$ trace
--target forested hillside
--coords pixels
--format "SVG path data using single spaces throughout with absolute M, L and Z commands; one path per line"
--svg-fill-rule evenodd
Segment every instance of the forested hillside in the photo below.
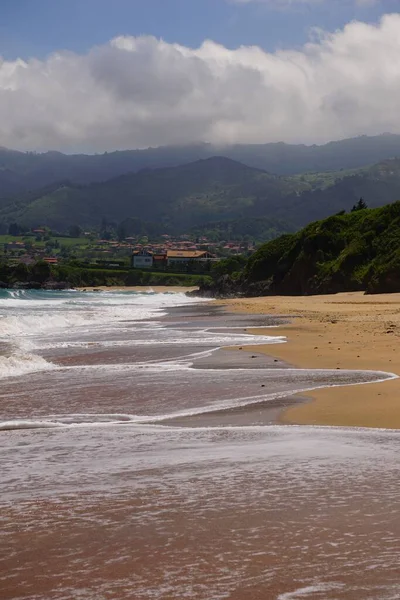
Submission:
M 347 291 L 365 290 L 369 293 L 400 292 L 400 202 L 377 209 L 359 209 L 346 214 L 340 214 L 312 223 L 297 233 L 284 235 L 262 246 L 248 261 L 242 271 L 230 277 L 226 275 L 219 277 L 211 291 L 221 295 L 238 294 L 253 295 L 300 295 L 332 293 Z
M 65 184 L 22 195 L 9 202 L 4 202 L 0 212 L 0 220 L 21 222 L 29 226 L 40 224 L 61 230 L 75 223 L 85 227 L 99 226 L 102 219 L 117 223 L 131 219 L 152 223 L 160 229 L 182 231 L 208 222 L 263 215 L 279 203 L 282 197 L 294 192 L 298 184 L 222 157 L 215 157 L 178 167 L 153 170 L 143 170 L 136 174 L 132 173 L 103 183 L 92 184 L 88 186 L 76 186 Z
M 128 234 L 146 233 L 150 234 L 194 232 L 200 235 L 226 234 L 227 237 L 248 235 L 260 240 L 267 240 L 281 233 L 296 231 L 311 221 L 326 217 L 332 213 L 350 209 L 362 196 L 370 207 L 378 207 L 400 199 L 400 159 L 388 160 L 373 166 L 351 171 L 332 172 L 285 177 L 271 174 L 222 157 L 214 157 L 181 166 L 163 169 L 148 169 L 92 185 L 53 184 L 42 190 L 23 193 L 10 200 L 0 202 L 0 223 L 17 222 L 29 227 L 45 225 L 60 231 L 67 231 L 71 225 L 99 228 L 103 220 L 119 226 Z

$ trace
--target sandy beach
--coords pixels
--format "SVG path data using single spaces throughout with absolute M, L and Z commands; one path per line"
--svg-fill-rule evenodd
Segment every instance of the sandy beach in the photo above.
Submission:
M 243 313 L 282 315 L 290 317 L 289 324 L 276 329 L 276 333 L 287 337 L 288 343 L 261 348 L 266 353 L 301 368 L 358 369 L 386 371 L 400 375 L 400 294 L 366 296 L 361 293 L 342 293 L 337 295 L 305 297 L 269 297 L 234 299 L 222 302 L 228 310 Z M 281 422 L 287 423 L 400 429 L 400 378 L 381 383 L 321 389 L 307 394 L 312 398 L 312 402 L 301 404 L 288 409 L 281 417 Z M 260 346 L 245 348 L 249 351 L 260 351 Z

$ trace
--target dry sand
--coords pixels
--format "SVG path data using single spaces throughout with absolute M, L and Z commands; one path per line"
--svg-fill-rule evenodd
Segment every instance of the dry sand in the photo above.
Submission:
M 289 325 L 277 328 L 276 333 L 287 336 L 288 344 L 262 346 L 263 352 L 302 368 L 314 368 L 376 370 L 400 374 L 400 294 L 366 296 L 361 293 L 342 293 L 327 296 L 293 297 L 266 297 L 227 300 L 223 302 L 228 310 L 243 313 L 274 314 L 294 316 Z M 289 408 L 281 418 L 281 422 L 288 423 L 391 428 L 400 428 L 400 378 L 380 383 L 318 390 L 308 393 L 314 401 Z M 245 348 L 250 351 L 260 351 L 260 346 Z

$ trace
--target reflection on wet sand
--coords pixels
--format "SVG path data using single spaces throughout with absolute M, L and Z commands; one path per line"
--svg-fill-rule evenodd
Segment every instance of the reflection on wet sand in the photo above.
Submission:
M 85 313 L 78 301 L 81 326 L 21 338 L 45 370 L 3 379 L 0 394 L 1 517 L 0 560 L 0 597 L 5 600 L 121 599 L 268 600 L 394 600 L 399 598 L 400 517 L 398 506 L 398 432 L 274 426 L 283 405 L 307 401 L 306 390 L 327 385 L 344 385 L 382 379 L 385 373 L 299 370 L 257 352 L 217 350 L 220 346 L 275 342 L 273 329 L 265 329 L 265 339 L 247 336 L 245 318 L 228 315 L 206 305 L 180 307 L 136 321 L 133 307 L 109 306 L 100 294 L 95 300 L 84 294 L 90 309 L 91 327 L 85 326 Z M 251 326 L 272 326 L 280 320 L 254 317 Z M 104 310 L 104 328 L 96 311 Z M 68 320 L 74 309 L 68 305 Z
M 39 456 L 26 468 L 25 491 L 15 482 L 14 500 L 3 511 L 2 568 L 1 598 L 30 597 L 67 598 L 82 595 L 86 598 L 232 598 L 284 598 L 297 590 L 311 590 L 287 597 L 338 600 L 395 599 L 398 591 L 399 521 L 396 447 L 400 440 L 399 434 L 391 433 L 338 431 L 322 429 L 266 427 L 210 430 L 160 428 L 135 431 L 130 425 L 104 430 L 75 430 L 67 435 L 36 433 L 36 442 L 48 450 L 47 476 L 43 478 Z M 30 488 L 41 481 L 43 488 L 30 500 Z

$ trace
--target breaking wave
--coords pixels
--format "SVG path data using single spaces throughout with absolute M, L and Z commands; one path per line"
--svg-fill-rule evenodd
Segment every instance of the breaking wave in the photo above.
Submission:
M 47 361 L 43 358 L 34 354 L 20 354 L 12 354 L 8 356 L 0 356 L 0 379 L 19 376 L 41 371 L 47 371 L 58 368 L 52 363 Z

